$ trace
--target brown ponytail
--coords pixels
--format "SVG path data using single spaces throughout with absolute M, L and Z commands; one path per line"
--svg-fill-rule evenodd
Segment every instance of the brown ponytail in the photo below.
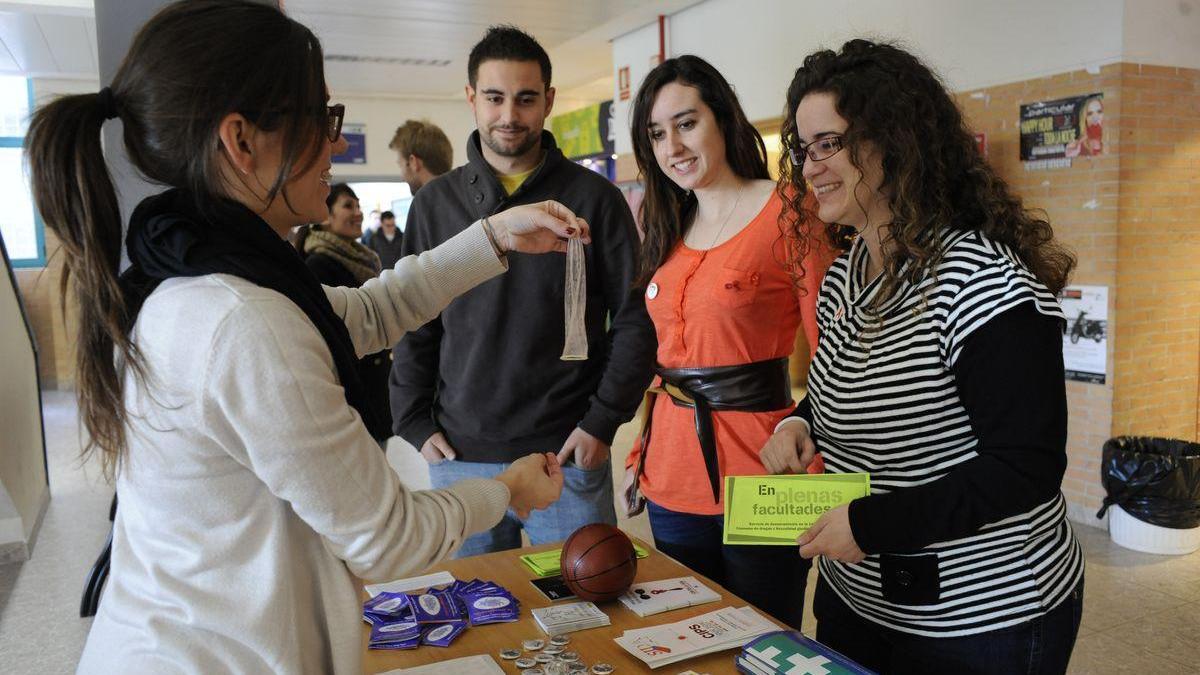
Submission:
M 122 240 L 122 224 L 116 195 L 101 149 L 101 127 L 105 120 L 105 107 L 98 94 L 64 96 L 33 113 L 26 144 L 34 199 L 43 219 L 60 240 L 65 259 L 61 290 L 65 301 L 71 279 L 80 317 L 77 349 L 78 395 L 81 415 L 89 435 L 84 454 L 100 448 L 105 474 L 111 476 L 125 441 L 126 413 L 122 398 L 123 369 L 117 363 L 129 365 L 140 375 L 143 362 L 129 338 L 129 315 L 117 280 Z
M 128 367 L 144 383 L 145 364 L 129 335 L 135 318 L 117 280 L 122 248 L 122 222 L 114 187 L 101 150 L 101 128 L 106 118 L 120 115 L 124 146 L 133 165 L 152 182 L 189 191 L 201 209 L 228 192 L 222 182 L 217 128 L 226 115 L 239 112 L 264 132 L 278 132 L 284 149 L 283 162 L 267 197 L 288 199 L 285 180 L 315 164 L 328 124 L 322 46 L 310 30 L 285 16 L 277 7 L 247 0 L 185 0 L 166 6 L 139 30 L 110 87 L 101 94 L 63 96 L 34 112 L 26 142 L 34 200 L 46 224 L 61 239 L 65 271 L 60 291 L 65 298 L 70 287 L 80 312 L 77 358 L 77 389 L 82 420 L 89 436 L 83 455 L 99 450 L 107 477 L 113 477 L 125 453 L 127 415 L 122 388 Z

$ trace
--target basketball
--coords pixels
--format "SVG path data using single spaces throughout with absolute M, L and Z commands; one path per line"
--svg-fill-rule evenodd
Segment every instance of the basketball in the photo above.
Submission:
M 566 586 L 581 599 L 596 602 L 614 600 L 628 589 L 636 576 L 637 560 L 636 552 L 630 539 L 617 527 L 605 524 L 593 523 L 582 527 L 572 533 L 563 546 L 560 561 L 563 579 Z

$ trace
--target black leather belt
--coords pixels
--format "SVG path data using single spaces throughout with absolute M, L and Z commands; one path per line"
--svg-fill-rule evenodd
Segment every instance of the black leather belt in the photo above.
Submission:
M 666 393 L 677 406 L 694 408 L 694 423 L 715 503 L 720 502 L 720 486 L 721 476 L 712 417 L 712 410 L 759 412 L 780 410 L 792 404 L 788 359 L 786 357 L 740 365 L 705 368 L 658 368 L 657 372 L 664 385 L 651 393 Z M 649 445 L 654 400 L 649 400 L 648 415 L 642 431 L 642 454 L 637 469 L 639 476 L 644 466 L 644 457 Z

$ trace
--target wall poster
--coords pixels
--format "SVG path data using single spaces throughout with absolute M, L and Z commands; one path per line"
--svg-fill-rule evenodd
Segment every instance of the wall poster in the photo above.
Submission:
M 1048 168 L 1070 166 L 1070 160 L 1076 157 L 1099 156 L 1105 154 L 1103 139 L 1103 93 L 1095 93 L 1073 97 L 1020 105 L 1020 159 L 1025 162 L 1036 162 Z
M 344 123 L 342 129 L 342 136 L 347 142 L 348 146 L 345 153 L 332 156 L 331 161 L 335 164 L 366 164 L 366 149 L 365 144 L 366 124 Z
M 1067 320 L 1063 334 L 1063 353 L 1066 378 L 1071 380 L 1105 385 L 1107 362 L 1107 337 L 1109 329 L 1107 313 L 1108 305 L 1108 290 L 1106 286 L 1067 286 L 1058 297 Z

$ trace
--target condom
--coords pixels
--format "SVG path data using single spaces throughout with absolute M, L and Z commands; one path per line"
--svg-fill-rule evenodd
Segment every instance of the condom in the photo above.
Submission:
M 564 349 L 560 358 L 565 361 L 587 360 L 588 356 L 588 347 L 585 321 L 586 299 L 586 273 L 583 243 L 579 237 L 569 238 L 566 260 L 565 295 L 564 299 L 565 335 Z

